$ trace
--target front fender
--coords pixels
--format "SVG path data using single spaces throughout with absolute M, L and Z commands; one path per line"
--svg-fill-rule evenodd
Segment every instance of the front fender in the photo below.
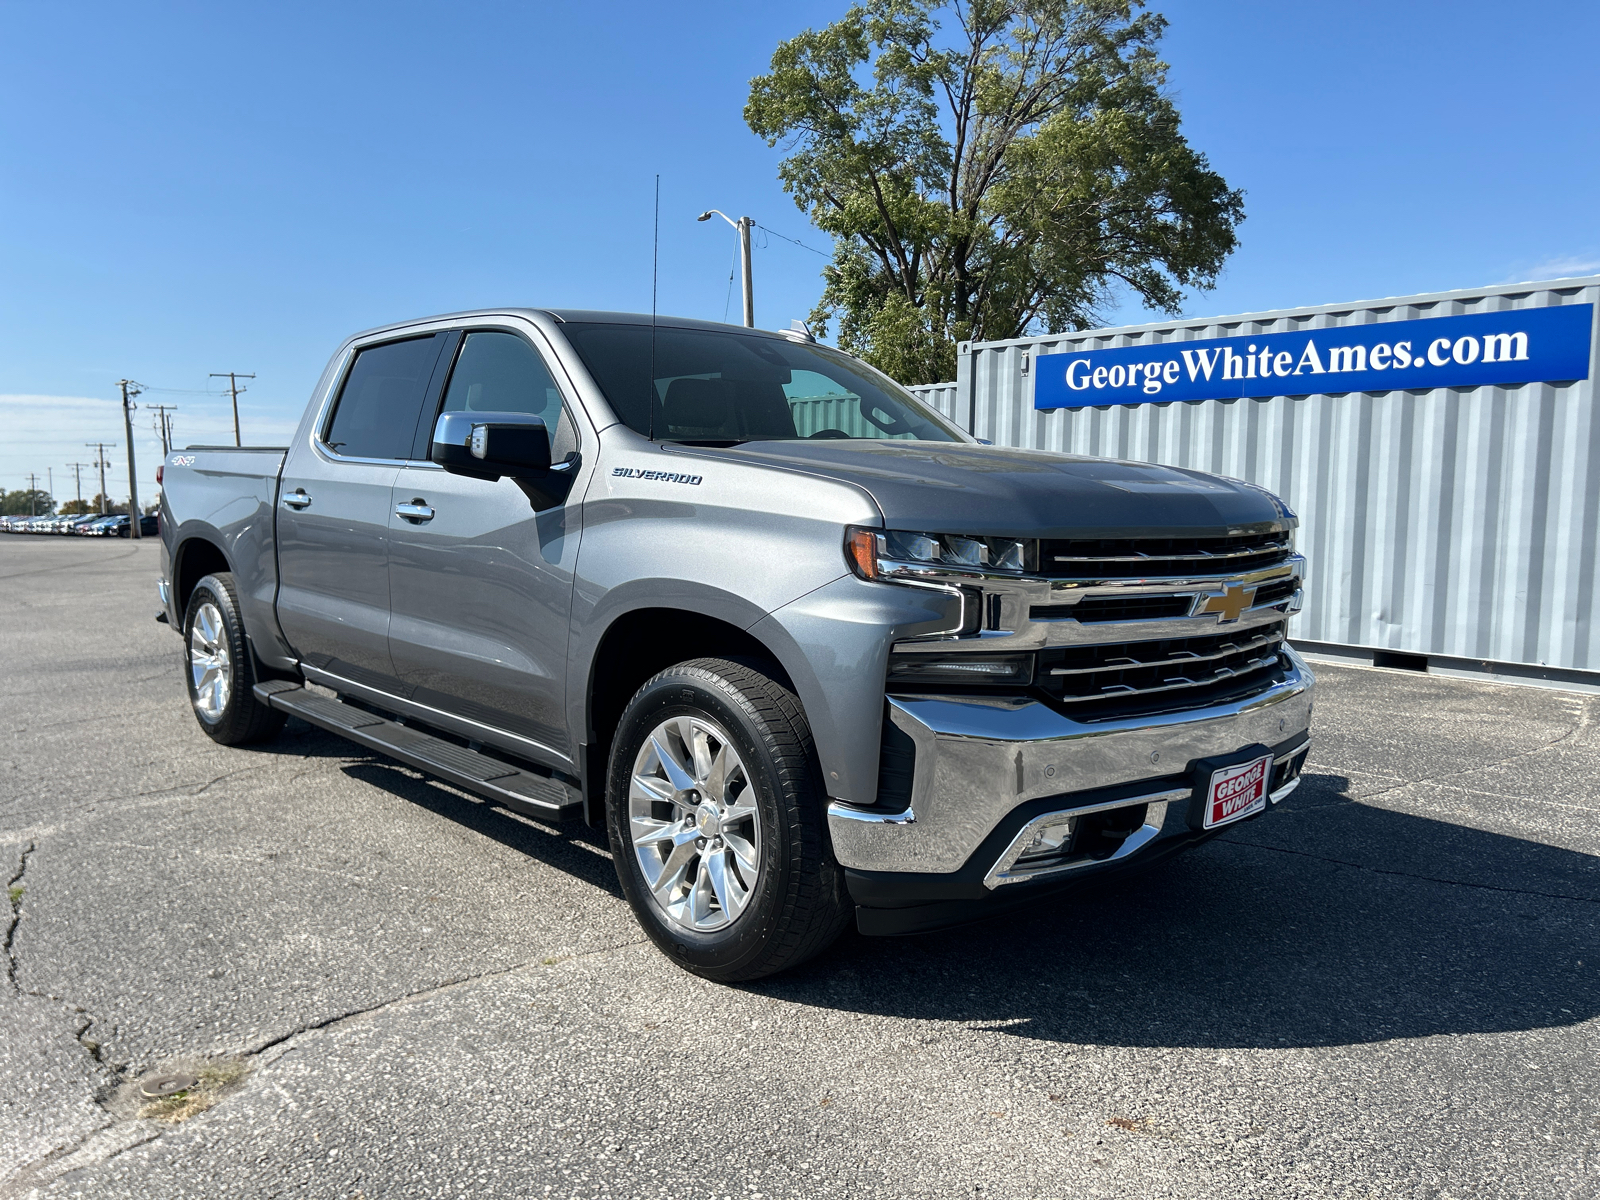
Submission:
M 766 611 L 748 599 L 718 587 L 678 579 L 644 578 L 622 583 L 605 592 L 591 610 L 574 623 L 569 644 L 569 682 L 567 692 L 568 728 L 574 731 L 575 740 L 583 741 L 581 731 L 587 730 L 594 665 L 602 642 L 618 621 L 632 612 L 650 609 L 674 609 L 713 618 L 745 631 L 765 617 Z
M 938 592 L 862 580 L 846 574 L 784 606 L 749 627 L 748 632 L 770 648 L 793 680 L 811 726 L 829 797 L 860 805 L 871 805 L 877 796 L 879 755 L 885 707 L 885 681 L 888 653 L 895 640 L 948 628 L 959 618 L 960 601 Z

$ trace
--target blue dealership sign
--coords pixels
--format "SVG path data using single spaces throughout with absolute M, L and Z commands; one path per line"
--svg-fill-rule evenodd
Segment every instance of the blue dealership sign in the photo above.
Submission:
M 1035 364 L 1035 409 L 1049 409 L 1215 399 L 1520 384 L 1544 381 L 1575 381 L 1589 378 L 1593 305 L 1581 304 L 1141 345 L 1036 355 Z

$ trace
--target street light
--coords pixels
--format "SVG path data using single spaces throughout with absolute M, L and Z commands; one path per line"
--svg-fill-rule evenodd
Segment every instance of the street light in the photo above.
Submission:
M 747 327 L 754 328 L 754 322 L 750 232 L 754 223 L 752 218 L 745 216 L 736 220 L 729 218 L 718 210 L 712 209 L 700 214 L 696 221 L 703 222 L 709 220 L 713 215 L 721 217 L 739 233 L 742 268 L 743 294 L 743 324 Z

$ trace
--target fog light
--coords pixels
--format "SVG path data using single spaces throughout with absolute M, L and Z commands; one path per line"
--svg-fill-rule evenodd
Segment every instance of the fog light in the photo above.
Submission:
M 1017 863 L 1028 863 L 1058 856 L 1064 852 L 1071 840 L 1076 818 L 1064 817 L 1058 820 L 1042 824 L 1034 830 L 1032 838 L 1017 859 Z

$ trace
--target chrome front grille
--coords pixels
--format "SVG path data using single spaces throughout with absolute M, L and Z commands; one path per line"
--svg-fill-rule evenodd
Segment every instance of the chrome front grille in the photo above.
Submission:
M 1292 551 L 1289 535 L 1278 531 L 1241 535 L 1122 539 L 1044 539 L 1039 546 L 1040 573 L 1050 578 L 1152 578 L 1219 574 L 1258 570 L 1287 560 Z
M 1286 634 L 1286 621 L 1210 635 L 1127 642 L 1083 644 L 1040 651 L 1034 682 L 1068 716 L 1089 720 L 1144 711 L 1164 711 L 1196 707 L 1263 690 L 1281 679 L 1285 666 L 1282 649 Z
M 1038 605 L 1030 607 L 1030 620 L 1074 619 L 1082 624 L 1138 620 L 1157 620 L 1189 615 L 1194 600 L 1191 595 L 1175 594 L 1158 596 L 1116 596 L 1090 597 L 1070 605 Z
M 1073 720 L 1090 721 L 1180 711 L 1243 700 L 1271 689 L 1293 669 L 1283 650 L 1288 620 L 1301 607 L 1304 560 L 1294 552 L 1290 530 L 1264 529 L 1224 536 L 1042 540 L 1026 574 L 942 569 L 919 580 L 963 595 L 961 632 L 945 632 L 896 644 L 899 656 L 1002 655 L 1013 665 L 1025 654 L 1033 666 L 1027 682 L 983 683 L 978 676 L 915 679 L 902 672 L 894 676 L 894 693 L 991 694 L 1003 689 L 1024 690 Z

